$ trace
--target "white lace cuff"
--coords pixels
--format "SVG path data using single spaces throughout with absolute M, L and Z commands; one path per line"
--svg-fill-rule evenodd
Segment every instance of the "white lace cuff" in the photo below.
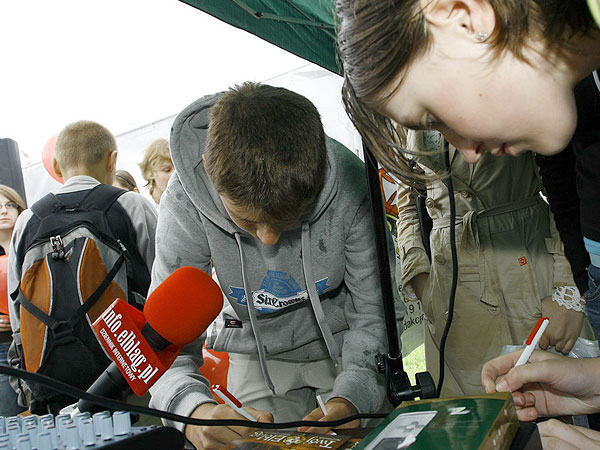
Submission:
M 585 313 L 585 300 L 581 297 L 577 287 L 573 286 L 556 286 L 552 296 L 552 300 L 561 306 L 567 309 L 572 310 L 579 312 Z

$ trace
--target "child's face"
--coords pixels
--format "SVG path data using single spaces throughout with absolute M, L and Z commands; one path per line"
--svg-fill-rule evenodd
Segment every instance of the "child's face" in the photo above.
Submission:
M 161 193 L 165 191 L 169 180 L 174 170 L 174 167 L 171 161 L 164 160 L 159 166 L 155 173 L 155 177 L 156 187 Z
M 220 195 L 221 200 L 231 219 L 238 227 L 247 232 L 265 244 L 270 246 L 277 244 L 283 229 L 264 222 L 259 219 L 261 213 L 253 209 L 237 205 L 231 201 L 226 195 Z
M 0 230 L 7 230 L 11 231 L 14 227 L 16 221 L 19 214 L 15 203 L 8 199 L 4 195 L 0 194 Z
M 498 156 L 504 154 L 516 155 L 527 150 L 532 150 L 547 155 L 559 152 L 568 144 L 576 124 L 576 111 L 571 85 L 547 64 L 534 61 L 532 65 L 528 65 L 507 52 L 492 61 L 485 44 L 443 35 L 443 31 L 433 30 L 434 42 L 432 49 L 412 63 L 400 88 L 379 110 L 383 114 L 402 125 L 412 129 L 426 128 L 438 130 L 459 150 L 468 162 L 476 162 L 486 151 Z

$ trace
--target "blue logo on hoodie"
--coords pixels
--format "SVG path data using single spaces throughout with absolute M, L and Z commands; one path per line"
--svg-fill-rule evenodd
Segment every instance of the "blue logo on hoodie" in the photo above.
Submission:
M 268 271 L 260 286 L 259 290 L 252 292 L 254 305 L 258 313 L 269 313 L 278 311 L 290 306 L 304 301 L 309 298 L 308 294 L 306 290 L 301 290 L 300 286 L 292 276 L 284 272 L 278 271 Z M 235 299 L 239 304 L 246 305 L 247 301 L 243 288 L 230 286 L 230 291 L 229 295 Z M 315 282 L 315 287 L 318 294 L 321 294 L 330 287 L 327 283 L 328 277 Z

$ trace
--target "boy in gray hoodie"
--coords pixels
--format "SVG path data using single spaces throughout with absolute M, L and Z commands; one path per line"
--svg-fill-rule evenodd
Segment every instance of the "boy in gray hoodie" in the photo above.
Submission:
M 201 339 L 189 345 L 152 389 L 151 406 L 196 418 L 243 418 L 228 406 L 215 404 L 207 382 L 197 370 L 203 364 L 201 347 L 205 340 L 208 348 L 229 353 L 228 388 L 259 421 L 333 420 L 359 413 L 377 412 L 382 406 L 386 392 L 382 376 L 377 373 L 375 356 L 386 351 L 382 301 L 363 163 L 350 151 L 325 135 L 318 112 L 309 99 L 285 89 L 250 82 L 223 93 L 201 98 L 182 111 L 172 125 L 171 150 L 175 172 L 162 199 L 157 232 L 157 255 L 153 268 L 151 291 L 178 267 L 190 265 L 211 273 L 211 260 L 227 301 L 222 313 L 223 323 L 219 330 L 210 329 Z M 187 440 L 204 449 L 216 448 L 251 430 L 246 427 L 184 427 Z M 315 403 L 317 393 L 326 399 L 327 416 Z

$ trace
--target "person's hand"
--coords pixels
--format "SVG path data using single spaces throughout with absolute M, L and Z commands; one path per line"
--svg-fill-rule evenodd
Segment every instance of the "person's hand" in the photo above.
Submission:
M 542 445 L 544 450 L 557 450 L 600 449 L 600 432 L 577 426 L 566 424 L 556 419 L 552 419 L 538 424 Z
M 592 358 L 574 359 L 539 350 L 533 351 L 528 364 L 517 367 L 513 367 L 523 350 L 500 356 L 488 362 L 483 366 L 481 378 L 483 387 L 487 393 L 502 392 L 512 392 L 519 420 L 524 421 L 534 420 L 542 416 L 596 413 L 600 408 L 600 383 L 597 375 L 600 370 L 600 358 Z
M 547 317 L 550 319 L 547 327 L 539 342 L 540 348 L 545 349 L 550 345 L 555 347 L 557 351 L 568 354 L 574 345 L 577 338 L 580 334 L 584 317 L 583 313 L 568 309 L 551 300 L 551 297 L 546 297 L 541 301 L 542 313 L 542 317 Z
M 426 285 L 428 279 L 429 273 L 420 273 L 414 277 L 410 280 L 410 284 L 414 291 L 418 299 L 422 301 L 424 289 Z
M 320 407 L 315 409 L 303 418 L 302 420 L 320 421 L 331 421 L 341 419 L 350 416 L 358 414 L 356 408 L 348 401 L 338 397 L 330 398 L 325 405 L 327 410 L 327 416 L 324 415 Z M 324 434 L 330 431 L 330 427 L 305 427 L 298 427 L 298 432 L 302 432 L 319 433 Z M 360 426 L 360 420 L 355 420 L 336 427 L 336 429 L 347 428 L 356 428 Z
M 9 316 L 4 314 L 0 314 L 0 332 L 3 332 L 12 331 L 10 323 Z
M 234 440 L 251 432 L 253 428 L 251 426 L 245 427 L 197 426 L 187 425 L 185 428 L 185 436 L 198 450 L 210 450 L 217 449 L 223 445 L 229 443 Z M 227 405 L 221 404 L 204 403 L 197 407 L 191 415 L 192 418 L 203 419 L 228 419 L 247 420 L 233 409 Z M 257 410 L 247 407 L 246 410 L 256 418 L 258 422 L 273 423 L 273 417 L 271 413 Z M 249 425 L 253 422 L 248 421 Z

